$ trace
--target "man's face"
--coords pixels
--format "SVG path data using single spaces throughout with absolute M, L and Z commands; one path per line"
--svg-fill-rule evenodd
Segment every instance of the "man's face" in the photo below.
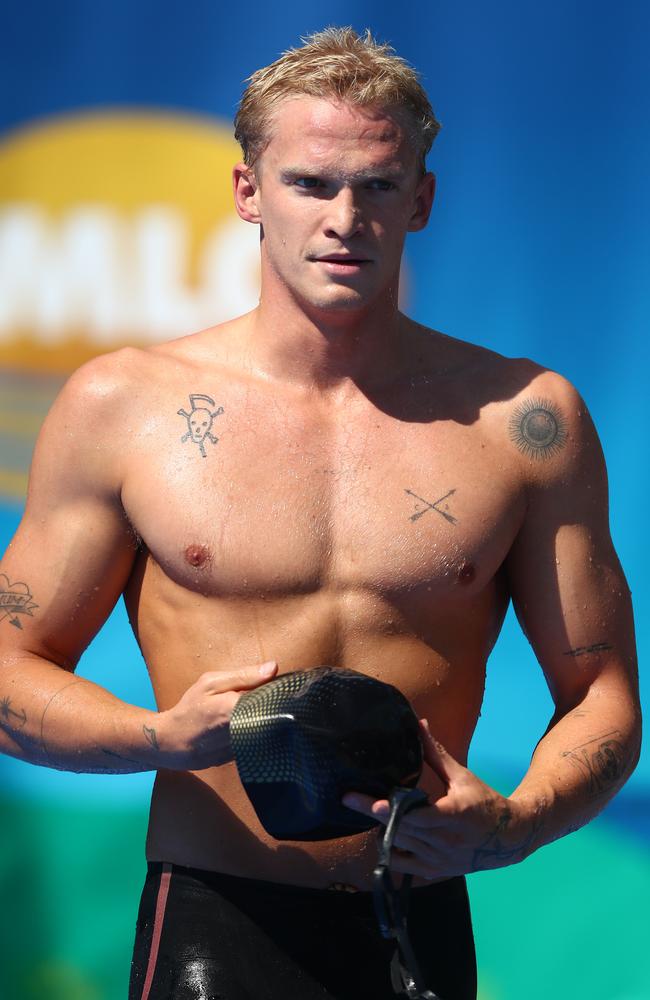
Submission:
M 401 256 L 406 232 L 424 227 L 430 210 L 434 183 L 432 175 L 422 176 L 406 128 L 386 110 L 361 108 L 320 98 L 303 97 L 284 100 L 274 116 L 270 140 L 252 172 L 245 167 L 242 176 L 250 179 L 247 219 L 262 223 L 262 262 L 265 292 L 285 290 L 304 307 L 326 312 L 355 311 L 377 302 L 382 296 L 395 305 Z

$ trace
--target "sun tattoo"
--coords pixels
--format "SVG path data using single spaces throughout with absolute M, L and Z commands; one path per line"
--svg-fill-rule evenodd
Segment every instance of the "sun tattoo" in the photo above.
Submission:
M 557 406 L 548 400 L 530 397 L 517 405 L 509 420 L 509 436 L 513 442 L 524 455 L 535 460 L 545 460 L 558 453 L 567 441 L 566 421 Z

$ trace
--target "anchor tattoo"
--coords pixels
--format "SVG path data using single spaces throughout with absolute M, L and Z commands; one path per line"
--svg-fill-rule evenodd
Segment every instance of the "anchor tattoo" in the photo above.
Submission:
M 225 411 L 221 405 L 214 413 L 206 406 L 196 405 L 196 400 L 215 406 L 215 400 L 204 394 L 191 394 L 189 397 L 192 409 L 188 412 L 184 409 L 180 409 L 176 412 L 186 418 L 189 431 L 180 439 L 183 443 L 189 439 L 198 445 L 203 457 L 206 458 L 205 440 L 209 439 L 215 445 L 219 439 L 211 433 L 213 420 Z
M 456 489 L 454 488 L 433 503 L 428 501 L 416 494 L 411 489 L 405 489 L 405 493 L 413 497 L 421 503 L 425 505 L 424 509 L 419 508 L 410 516 L 410 520 L 414 522 L 424 515 L 429 510 L 434 510 L 452 524 L 457 524 L 457 518 L 450 514 L 448 509 L 442 509 L 438 506 L 449 497 L 456 493 Z
M 0 717 L 10 723 L 12 717 L 18 720 L 18 724 L 14 724 L 13 728 L 22 729 L 26 722 L 26 714 L 23 708 L 19 713 L 11 707 L 11 702 L 9 697 L 0 699 Z

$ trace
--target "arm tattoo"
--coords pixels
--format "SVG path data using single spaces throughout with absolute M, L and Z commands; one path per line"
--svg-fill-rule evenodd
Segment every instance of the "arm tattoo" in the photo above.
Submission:
M 614 648 L 606 642 L 600 642 L 587 646 L 582 646 L 564 652 L 564 656 L 578 657 L 590 653 L 608 651 Z
M 154 728 L 150 728 L 143 724 L 143 732 L 147 741 L 154 749 L 159 750 L 159 746 L 156 733 Z
M 211 433 L 213 420 L 224 412 L 223 406 L 219 406 L 214 412 L 208 407 L 215 406 L 215 400 L 209 396 L 202 394 L 193 394 L 189 396 L 191 407 L 189 412 L 181 408 L 176 412 L 187 420 L 187 431 L 180 439 L 183 443 L 189 440 L 198 445 L 202 456 L 206 458 L 205 443 L 206 439 L 215 444 L 220 440 Z
M 521 841 L 513 845 L 507 845 L 503 842 L 502 838 L 508 829 L 512 816 L 510 809 L 504 809 L 498 819 L 496 826 L 473 852 L 471 871 L 477 871 L 516 862 L 526 857 L 534 838 L 544 824 L 538 814 L 532 821 L 530 830 Z
M 11 707 L 11 699 L 7 697 L 0 699 L 0 726 L 4 720 L 8 729 L 19 730 L 23 728 L 26 722 L 26 713 L 24 709 L 18 711 Z
M 39 606 L 32 602 L 32 595 L 26 583 L 22 582 L 11 583 L 5 574 L 0 574 L 0 621 L 8 618 L 10 624 L 20 629 L 23 627 L 18 615 L 27 615 L 33 618 L 33 610 Z
M 531 398 L 523 401 L 516 406 L 509 422 L 509 436 L 518 449 L 529 458 L 536 460 L 549 459 L 562 449 L 567 440 L 566 421 L 555 404 L 545 399 Z
M 424 515 L 429 510 L 434 510 L 450 523 L 455 525 L 458 519 L 449 513 L 449 506 L 446 504 L 443 510 L 439 505 L 456 493 L 456 489 L 454 488 L 434 502 L 430 502 L 421 497 L 409 489 L 405 489 L 405 493 L 413 497 L 426 507 L 422 508 L 417 504 L 414 513 L 410 515 L 410 520 L 414 522 Z
M 607 792 L 618 783 L 625 774 L 627 769 L 626 751 L 624 746 L 617 737 L 621 735 L 616 729 L 579 745 L 571 750 L 561 752 L 560 756 L 567 759 L 587 780 L 589 798 L 595 798 Z

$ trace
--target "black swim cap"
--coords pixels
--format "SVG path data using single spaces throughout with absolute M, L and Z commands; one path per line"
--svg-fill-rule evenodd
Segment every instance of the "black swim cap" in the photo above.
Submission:
M 397 786 L 415 787 L 422 771 L 422 749 L 417 718 L 406 698 L 393 686 L 352 670 L 326 666 L 284 674 L 241 696 L 233 712 L 230 723 L 231 742 L 241 781 L 265 830 L 276 839 L 311 841 L 328 839 L 358 833 L 378 825 L 376 821 L 343 806 L 341 800 L 346 791 L 360 791 L 377 798 L 387 798 Z

